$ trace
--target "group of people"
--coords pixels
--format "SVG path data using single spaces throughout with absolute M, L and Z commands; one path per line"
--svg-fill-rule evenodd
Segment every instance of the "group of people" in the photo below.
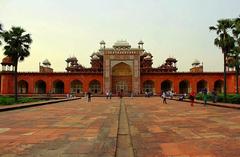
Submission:
M 195 105 L 194 104 L 194 101 L 196 97 L 196 93 L 193 91 L 189 94 L 189 98 L 186 93 L 185 93 L 181 95 L 180 95 L 178 100 L 181 101 L 182 101 L 186 98 L 188 97 L 190 100 L 191 106 Z M 166 91 L 168 92 L 163 91 L 161 96 L 163 99 L 163 103 L 166 104 L 167 104 L 167 98 L 172 99 L 174 94 L 173 91 Z M 207 104 L 208 96 L 208 92 L 206 88 L 203 88 L 201 91 L 202 95 L 203 93 L 203 99 L 205 107 Z M 215 89 L 214 89 L 211 94 L 213 103 L 216 103 L 217 99 L 217 93 Z
M 89 91 L 85 93 L 85 97 L 87 98 L 88 102 L 91 102 L 92 93 L 90 89 Z M 112 92 L 111 91 L 107 91 L 106 94 L 106 99 L 112 99 Z M 123 96 L 123 91 L 122 91 L 118 92 L 119 99 L 120 98 L 124 97 Z M 131 97 L 133 97 L 133 94 L 131 94 Z
M 112 92 L 111 91 L 107 91 L 106 94 L 106 99 L 111 99 L 112 97 Z
M 208 92 L 206 88 L 205 88 L 201 91 L 203 95 L 204 104 L 206 105 L 207 104 L 208 96 Z M 211 94 L 213 103 L 216 103 L 217 99 L 217 93 L 215 89 L 214 89 Z
M 166 102 L 167 98 L 172 99 L 174 95 L 174 92 L 172 91 L 163 91 L 161 96 L 163 99 L 163 103 L 166 104 L 167 104 L 167 100 Z
M 163 103 L 166 104 L 167 104 L 167 98 L 168 98 L 172 99 L 174 95 L 174 92 L 172 91 L 163 91 L 161 96 L 163 99 Z M 207 103 L 208 95 L 207 95 L 208 93 L 206 88 L 204 88 L 204 90 L 203 88 L 201 92 L 203 95 L 204 105 L 208 104 Z M 191 101 L 191 106 L 195 105 L 194 104 L 194 102 L 196 95 L 196 94 L 193 90 L 189 95 L 190 103 Z M 213 90 L 211 94 L 212 94 L 212 97 L 213 103 L 216 103 L 217 99 L 217 94 L 216 90 Z M 90 90 L 86 93 L 85 92 L 85 97 L 87 97 L 88 101 L 88 102 L 92 102 L 91 101 L 92 94 Z M 106 99 L 111 99 L 112 97 L 112 93 L 111 91 L 107 91 L 106 94 Z M 181 100 L 185 99 L 187 96 L 186 92 L 185 94 L 180 96 L 179 99 L 180 100 Z M 121 99 L 123 97 L 123 93 L 122 91 L 118 93 L 118 95 Z M 146 92 L 145 95 L 146 97 L 150 97 L 150 96 L 149 92 Z
M 203 93 L 203 99 L 205 107 L 207 104 L 208 96 L 208 92 L 206 88 L 203 88 L 201 91 L 202 95 Z M 216 103 L 217 101 L 217 93 L 215 89 L 214 89 L 211 94 L 213 103 Z M 189 98 L 191 101 L 191 106 L 193 106 L 194 100 L 196 96 L 196 93 L 193 91 L 192 91 L 189 96 Z
M 152 96 L 153 96 L 153 92 L 146 91 L 145 93 L 145 97 L 149 97 L 148 98 Z

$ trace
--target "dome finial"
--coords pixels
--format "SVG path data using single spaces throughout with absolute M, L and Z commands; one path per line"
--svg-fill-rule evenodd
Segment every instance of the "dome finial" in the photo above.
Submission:
M 200 65 L 200 61 L 196 59 L 195 59 L 192 64 L 192 66 L 196 67 Z
M 138 43 L 138 45 L 139 49 L 143 49 L 143 45 L 144 43 L 141 39 Z
M 45 59 L 42 63 L 43 65 L 48 67 L 52 65 L 51 64 L 49 60 L 47 59 Z
M 100 43 L 100 48 L 105 48 L 106 43 L 105 42 L 103 39 Z

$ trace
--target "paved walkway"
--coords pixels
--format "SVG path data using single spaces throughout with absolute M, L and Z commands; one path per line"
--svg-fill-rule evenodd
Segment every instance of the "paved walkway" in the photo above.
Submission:
M 223 108 L 211 106 L 204 107 L 204 106 L 196 103 L 194 107 L 190 107 L 190 103 L 175 101 L 168 101 L 168 104 L 162 104 L 160 98 L 151 98 L 143 100 L 142 98 L 126 99 L 127 110 L 132 138 L 132 141 L 135 152 L 135 156 L 140 157 L 240 157 L 240 112 L 236 109 Z
M 33 157 L 92 157 L 99 156 L 106 157 L 111 157 L 115 156 L 116 148 L 116 142 L 118 125 L 119 105 L 119 99 L 115 99 L 110 101 L 106 101 L 102 98 L 93 98 L 92 102 L 88 103 L 83 99 L 37 107 L 28 108 L 19 110 L 3 112 L 0 113 L 0 156 L 7 157 Z
M 119 148 L 124 148 L 125 143 L 133 149 L 133 156 L 138 157 L 240 157 L 240 111 L 236 109 L 223 108 L 212 106 L 203 107 L 203 105 L 197 104 L 191 108 L 189 103 L 176 101 L 168 101 L 168 104 L 162 104 L 160 98 L 155 97 L 153 98 L 123 98 L 124 106 L 120 107 L 120 101 L 117 97 L 110 100 L 103 98 L 93 98 L 92 102 L 87 103 L 85 99 L 76 100 L 47 105 L 4 112 L 0 112 L 0 156 L 5 157 L 80 157 L 115 157 Z M 123 135 L 128 141 L 124 143 L 119 140 L 119 135 Z

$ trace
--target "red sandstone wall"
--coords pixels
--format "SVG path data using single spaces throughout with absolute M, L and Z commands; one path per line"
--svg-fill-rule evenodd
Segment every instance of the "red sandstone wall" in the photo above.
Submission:
M 18 81 L 23 80 L 27 81 L 28 85 L 28 94 L 34 94 L 34 85 L 38 80 L 42 80 L 46 82 L 46 91 L 47 93 L 51 91 L 53 87 L 53 82 L 56 80 L 60 80 L 64 82 L 64 94 L 70 93 L 70 85 L 73 80 L 80 80 L 83 85 L 83 90 L 84 92 L 88 91 L 89 87 L 89 83 L 93 80 L 98 80 L 101 85 L 101 90 L 103 86 L 103 79 L 102 74 L 83 74 L 75 73 L 77 74 L 71 73 L 20 73 L 18 77 Z M 208 91 L 212 91 L 214 87 L 214 82 L 218 80 L 223 80 L 223 73 L 162 73 L 158 74 L 141 74 L 141 91 L 143 88 L 143 82 L 147 80 L 153 80 L 156 94 L 160 94 L 161 90 L 161 83 L 165 80 L 169 80 L 173 82 L 173 88 L 174 92 L 179 93 L 179 83 L 183 80 L 188 80 L 190 83 L 190 88 L 195 91 L 197 90 L 197 82 L 201 80 L 206 80 L 208 83 L 207 87 Z M 14 82 L 13 75 L 9 73 L 1 73 L 1 94 L 14 94 Z M 236 84 L 235 73 L 231 73 L 227 75 L 227 93 L 235 93 L 236 89 L 235 84 Z M 239 84 L 240 86 L 240 79 Z
M 84 74 L 60 73 L 20 73 L 18 77 L 18 81 L 23 80 L 25 80 L 28 84 L 28 94 L 34 94 L 34 89 L 35 83 L 39 80 L 45 81 L 46 83 L 46 93 L 48 93 L 52 90 L 53 86 L 53 82 L 57 80 L 60 80 L 64 82 L 64 93 L 66 94 L 70 93 L 71 83 L 74 80 L 78 80 L 82 82 L 83 86 L 83 90 L 84 92 L 88 91 L 89 87 L 89 83 L 93 80 L 97 80 L 101 83 L 101 89 L 103 84 L 102 74 Z M 5 74 L 1 77 L 2 88 L 3 87 L 1 90 L 1 94 L 13 94 L 14 92 L 14 88 L 13 75 Z
M 162 73 L 158 74 L 142 74 L 141 77 L 141 89 L 143 89 L 143 83 L 148 80 L 152 80 L 154 83 L 156 95 L 161 93 L 161 83 L 166 80 L 168 80 L 172 81 L 173 85 L 173 91 L 177 93 L 179 93 L 179 83 L 184 80 L 188 80 L 190 83 L 190 89 L 196 91 L 197 89 L 197 82 L 201 80 L 203 80 L 207 81 L 207 87 L 208 91 L 212 91 L 214 88 L 214 82 L 218 80 L 223 80 L 223 73 L 171 73 L 167 74 Z M 227 93 L 235 93 L 235 82 L 234 74 L 232 73 L 227 75 Z
M 13 74 L 9 74 L 7 75 L 1 75 L 1 94 L 13 94 L 14 92 L 14 83 Z

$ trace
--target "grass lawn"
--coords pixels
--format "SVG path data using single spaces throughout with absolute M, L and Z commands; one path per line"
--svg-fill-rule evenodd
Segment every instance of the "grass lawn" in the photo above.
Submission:
M 10 105 L 22 103 L 35 102 L 40 100 L 35 99 L 22 97 L 23 98 L 19 97 L 17 102 L 15 102 L 14 97 L 0 97 L 0 105 Z

